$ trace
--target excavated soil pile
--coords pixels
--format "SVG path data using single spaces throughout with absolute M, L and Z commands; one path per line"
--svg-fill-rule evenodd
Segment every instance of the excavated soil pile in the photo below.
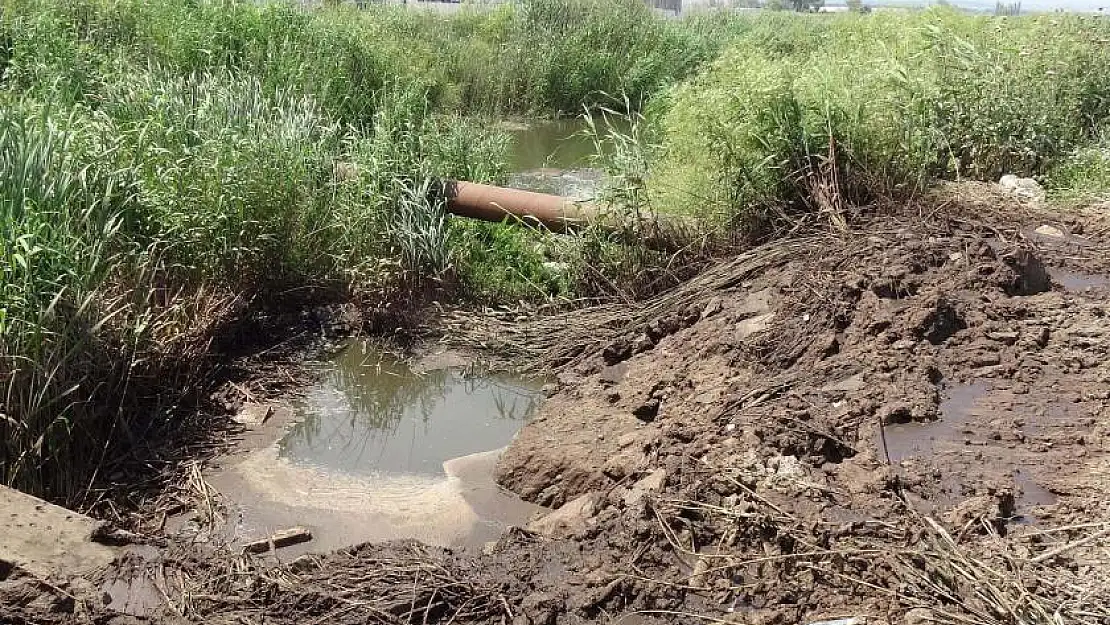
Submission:
M 502 457 L 497 478 L 506 487 L 554 511 L 471 556 L 401 544 L 362 547 L 274 568 L 253 568 L 247 561 L 167 558 L 157 565 L 180 616 L 206 622 L 327 623 L 402 622 L 480 622 L 546 625 L 592 621 L 631 623 L 675 622 L 800 623 L 854 617 L 870 623 L 958 623 L 1110 622 L 1110 308 L 1110 232 L 1092 218 L 1060 223 L 1034 216 L 963 219 L 950 214 L 873 220 L 857 233 L 808 236 L 758 247 L 643 306 L 575 313 L 554 324 L 561 336 L 548 356 L 559 361 L 558 383 L 541 411 Z
M 537 504 L 562 507 L 532 528 L 574 544 L 559 585 L 537 584 L 549 611 L 524 608 L 531 622 L 551 622 L 552 614 L 594 619 L 634 611 L 688 623 L 694 616 L 748 623 L 798 623 L 838 617 L 860 617 L 877 622 L 1048 622 L 1054 613 L 1079 623 L 1110 620 L 1110 512 L 1110 438 L 1110 250 L 1103 230 L 1034 221 L 1006 226 L 933 219 L 877 223 L 856 236 L 810 238 L 786 255 L 757 251 L 712 272 L 715 286 L 667 315 L 639 323 L 562 372 L 560 389 L 502 458 L 499 481 Z

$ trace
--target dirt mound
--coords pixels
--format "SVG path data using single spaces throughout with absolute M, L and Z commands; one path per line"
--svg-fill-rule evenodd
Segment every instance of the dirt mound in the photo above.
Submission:
M 1110 233 L 1093 222 L 979 222 L 918 215 L 870 222 L 865 232 L 808 236 L 753 249 L 644 305 L 600 308 L 513 329 L 503 335 L 519 339 L 559 328 L 559 339 L 532 343 L 533 352 L 561 365 L 551 397 L 500 460 L 498 481 L 528 500 L 555 509 L 474 555 L 403 544 L 368 546 L 282 564 L 208 554 L 164 556 L 154 566 L 176 617 L 203 622 L 484 622 L 520 625 L 589 622 L 671 622 L 804 623 L 848 616 L 870 622 L 987 624 L 1110 621 L 1110 517 L 1104 510 L 1110 498 L 1110 315 Z
M 868 234 L 809 240 L 807 252 L 774 259 L 751 273 L 726 264 L 700 279 L 726 286 L 700 292 L 666 318 L 627 327 L 559 376 L 560 389 L 502 458 L 499 481 L 533 502 L 556 507 L 588 497 L 599 500 L 552 535 L 577 544 L 585 556 L 571 559 L 566 579 L 621 580 L 600 601 L 583 604 L 578 590 L 562 591 L 562 609 L 582 619 L 645 609 L 670 618 L 681 612 L 746 622 L 793 622 L 845 615 L 895 620 L 912 607 L 929 606 L 937 619 L 997 622 L 1061 610 L 1076 618 L 1110 614 L 1106 601 L 1093 608 L 1049 581 L 1082 569 L 1082 586 L 1096 595 L 1107 590 L 1107 560 L 1080 549 L 1055 559 L 1036 556 L 1102 526 L 1052 532 L 1053 526 L 1107 522 L 1107 424 L 1110 390 L 1109 256 L 1104 241 L 1058 228 L 1059 236 L 1041 236 L 1028 224 L 980 227 L 964 222 L 875 223 Z M 666 474 L 662 493 L 637 496 L 637 482 L 659 470 Z M 1083 275 L 1074 291 L 1053 277 Z

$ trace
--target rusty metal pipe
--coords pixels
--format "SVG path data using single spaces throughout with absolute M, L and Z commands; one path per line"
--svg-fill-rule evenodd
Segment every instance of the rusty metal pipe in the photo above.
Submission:
M 499 222 L 511 217 L 529 225 L 539 225 L 553 232 L 565 233 L 596 221 L 599 215 L 598 209 L 588 203 L 572 201 L 564 197 L 515 189 L 461 181 L 445 181 L 445 192 L 448 211 L 453 214 L 486 221 Z
M 697 238 L 701 229 L 694 220 L 659 215 L 653 213 L 630 215 L 609 211 L 589 202 L 578 202 L 559 196 L 469 182 L 448 180 L 443 182 L 447 212 L 460 216 L 498 223 L 510 218 L 521 224 L 544 228 L 556 233 L 569 233 L 587 226 L 598 227 L 628 244 L 641 246 L 657 250 L 672 251 L 685 246 Z

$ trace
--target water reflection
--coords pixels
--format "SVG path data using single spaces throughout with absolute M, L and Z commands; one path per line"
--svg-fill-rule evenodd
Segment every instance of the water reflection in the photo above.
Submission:
M 355 474 L 397 473 L 443 475 L 442 463 L 449 459 L 505 446 L 540 403 L 539 382 L 505 374 L 493 374 L 476 369 L 449 368 L 416 373 L 404 361 L 360 342 L 354 342 L 330 363 L 321 381 L 295 406 L 300 419 L 279 444 L 279 454 L 291 460 Z
M 590 133 L 590 122 L 580 117 L 534 122 L 511 129 L 513 147 L 511 169 L 517 172 L 543 168 L 560 169 L 580 168 L 592 165 L 598 153 L 594 138 Z M 613 116 L 605 118 L 599 116 L 593 120 L 594 126 L 603 137 L 615 132 L 627 134 L 630 130 L 629 122 L 620 117 Z
M 590 125 L 587 120 L 577 117 L 537 122 L 512 128 L 513 146 L 510 177 L 508 183 L 510 187 L 562 196 L 581 201 L 595 199 L 604 184 L 604 172 L 596 168 L 599 147 L 590 133 Z M 603 118 L 594 119 L 594 126 L 604 137 L 613 132 L 628 133 L 630 124 L 618 117 Z

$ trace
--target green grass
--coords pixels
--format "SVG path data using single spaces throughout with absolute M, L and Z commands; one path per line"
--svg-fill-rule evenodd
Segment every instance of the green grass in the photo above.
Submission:
M 839 202 L 858 204 L 910 195 L 939 179 L 997 180 L 1004 172 L 1054 180 L 1063 185 L 1078 184 L 1066 171 L 1097 168 L 1084 148 L 1095 143 L 1110 113 L 1110 23 L 1102 18 L 1072 15 L 1038 16 L 1018 19 L 980 17 L 939 9 L 922 12 L 882 12 L 867 16 L 761 15 L 721 27 L 730 41 L 722 56 L 697 77 L 674 88 L 653 103 L 663 153 L 654 165 L 649 192 L 658 209 L 698 214 L 710 221 L 754 228 L 785 213 L 830 209 Z
M 36 107 L 12 101 L 0 113 L 0 226 L 4 231 L 0 268 L 5 280 L 0 305 L 0 333 L 5 389 L 0 434 L 4 443 L 4 482 L 30 486 L 37 491 L 64 491 L 75 487 L 80 476 L 42 475 L 41 466 L 68 460 L 73 453 L 97 454 L 84 442 L 103 438 L 103 432 L 82 431 L 89 439 L 72 437 L 73 415 L 89 405 L 108 401 L 114 389 L 90 379 L 96 367 L 114 368 L 115 360 L 99 358 L 114 347 L 106 344 L 100 330 L 116 323 L 129 304 L 127 295 L 110 295 L 105 287 L 113 273 L 143 280 L 136 259 L 150 251 L 133 247 L 123 234 L 133 203 L 133 189 L 128 179 L 97 162 L 108 156 L 90 141 L 85 127 L 73 118 L 52 119 Z M 114 338 L 126 342 L 133 325 Z
M 363 10 L 340 7 L 310 11 L 276 3 L 115 0 L 4 0 L 3 30 L 9 43 L 6 81 L 15 89 L 37 91 L 68 102 L 96 100 L 97 90 L 126 70 L 143 70 L 153 64 L 179 76 L 201 72 L 240 71 L 257 79 L 265 91 L 287 90 L 312 97 L 339 123 L 357 125 L 371 123 L 382 88 L 391 82 L 422 89 L 433 109 L 461 113 L 574 114 L 605 99 L 603 93 L 629 93 L 637 102 L 687 74 L 713 53 L 712 47 L 679 24 L 657 19 L 639 0 L 536 0 L 492 9 L 466 8 L 451 14 L 410 10 L 398 5 L 372 5 Z
M 1089 204 L 1105 204 L 1110 198 L 1110 141 L 1104 139 L 1098 143 L 1079 149 L 1064 159 L 1062 163 L 1051 171 L 1048 180 L 1050 194 L 1054 199 L 1068 203 Z

